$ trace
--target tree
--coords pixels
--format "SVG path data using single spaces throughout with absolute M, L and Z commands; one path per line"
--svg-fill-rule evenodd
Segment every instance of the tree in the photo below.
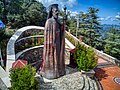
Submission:
M 9 8 L 8 15 L 8 19 L 11 24 L 14 28 L 16 27 L 18 28 L 29 25 L 33 25 L 44 26 L 46 20 L 47 14 L 46 9 L 43 5 L 43 4 L 35 0 L 26 0 L 28 1 L 24 0 L 18 0 L 20 1 L 16 0 L 10 0 L 8 8 Z
M 15 69 L 13 67 L 10 71 L 11 84 L 11 88 L 9 89 L 14 90 L 37 90 L 39 85 L 38 80 L 34 77 L 36 73 L 36 72 L 35 68 L 34 68 L 29 65 L 27 65 L 23 68 L 19 68 Z
M 3 20 L 3 14 L 4 8 L 2 0 L 0 2 L 0 20 Z
M 28 25 L 33 25 L 44 26 L 47 16 L 46 8 L 44 7 L 42 3 L 41 3 L 36 0 L 1 0 L 0 3 L 0 18 L 5 24 L 9 24 L 8 25 L 13 27 L 14 28 L 18 28 Z
M 107 37 L 105 41 L 105 43 L 106 43 L 104 47 L 106 49 L 104 50 L 105 52 L 106 53 L 114 57 L 115 57 L 120 60 L 120 29 L 117 29 L 115 28 L 113 26 L 107 34 Z
M 80 21 L 80 25 L 79 32 L 77 33 L 81 34 L 85 37 L 84 42 L 89 45 L 96 48 L 98 47 L 99 40 L 98 42 L 99 36 L 98 31 L 100 28 L 100 24 L 98 20 L 99 16 L 98 18 L 97 14 L 99 10 L 100 9 L 93 8 L 91 7 L 89 8 L 87 13 L 82 12 L 81 11 L 79 15 Z
M 71 17 L 67 20 L 67 24 L 69 28 L 71 33 L 74 35 L 75 35 L 76 28 L 77 24 L 76 20 L 74 16 L 69 16 Z

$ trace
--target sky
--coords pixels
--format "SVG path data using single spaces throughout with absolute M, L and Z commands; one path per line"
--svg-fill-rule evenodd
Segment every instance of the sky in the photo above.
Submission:
M 47 7 L 48 9 L 49 5 L 57 3 L 58 5 L 59 3 L 59 7 L 61 10 L 64 6 L 65 4 L 67 8 L 67 11 L 68 9 L 71 13 L 71 15 L 75 16 L 75 15 L 80 13 L 80 11 L 87 12 L 87 11 L 89 7 L 93 7 L 99 9 L 98 15 L 99 17 L 99 21 L 100 19 L 101 24 L 119 24 L 120 22 L 120 21 L 119 21 L 115 18 L 120 18 L 120 0 L 37 0 L 39 1 L 46 7 Z

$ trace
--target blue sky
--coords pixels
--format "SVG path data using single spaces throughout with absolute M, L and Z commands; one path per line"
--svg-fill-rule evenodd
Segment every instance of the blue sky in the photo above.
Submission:
M 65 5 L 67 6 L 67 10 L 70 10 L 72 16 L 73 15 L 78 14 L 80 11 L 87 12 L 87 9 L 90 7 L 98 8 L 99 10 L 98 16 L 101 17 L 98 19 L 102 21 L 99 21 L 103 24 L 119 24 L 120 22 L 120 21 L 117 20 L 116 17 L 119 18 L 120 18 L 120 0 L 37 0 L 43 3 L 43 5 L 47 7 L 51 4 L 55 3 L 59 4 L 60 9 L 61 8 Z

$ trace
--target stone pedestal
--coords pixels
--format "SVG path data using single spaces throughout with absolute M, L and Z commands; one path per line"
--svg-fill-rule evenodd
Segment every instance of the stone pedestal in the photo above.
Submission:
M 93 78 L 95 74 L 95 71 L 94 70 L 86 71 L 81 70 L 81 74 L 85 74 L 90 77 Z

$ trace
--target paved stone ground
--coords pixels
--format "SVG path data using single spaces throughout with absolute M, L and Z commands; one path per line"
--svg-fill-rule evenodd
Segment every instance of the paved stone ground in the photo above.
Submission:
M 52 80 L 42 79 L 41 77 L 40 82 L 40 86 L 39 90 L 99 90 L 95 80 L 90 78 L 89 77 L 85 75 L 80 75 L 82 74 L 78 71 L 76 70 L 78 69 L 74 69 L 66 66 L 66 75 L 63 76 L 57 79 Z
M 118 84 L 114 82 L 114 78 L 116 77 L 120 78 L 120 68 L 119 67 L 112 64 L 110 66 L 110 62 L 106 61 L 101 58 L 99 58 L 98 61 L 98 66 L 95 71 L 96 71 L 96 76 L 100 82 L 103 88 L 103 90 L 120 90 L 120 84 Z

